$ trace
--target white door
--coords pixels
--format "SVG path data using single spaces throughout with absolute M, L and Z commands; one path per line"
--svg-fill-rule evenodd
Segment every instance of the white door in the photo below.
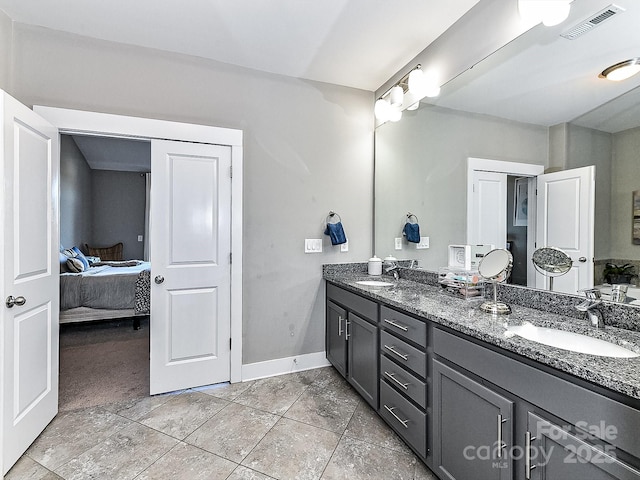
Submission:
M 59 286 L 58 233 L 59 140 L 57 130 L 38 115 L 0 90 L 2 106 L 2 129 L 3 139 L 1 176 L 2 196 L 0 203 L 2 231 L 0 252 L 2 263 L 0 330 L 2 350 L 1 357 L 1 398 L 2 474 L 6 473 L 57 413 L 58 405 Z
M 231 147 L 168 141 L 152 140 L 150 229 L 152 278 L 151 303 L 151 334 L 150 391 L 154 394 L 191 387 L 228 381 L 230 377 L 230 357 L 231 193 Z
M 473 200 L 470 215 L 470 230 L 467 241 L 470 244 L 488 244 L 493 245 L 497 248 L 505 248 L 507 236 L 507 175 L 502 173 L 474 170 L 472 179 L 473 185 L 472 190 Z
M 550 246 L 559 248 L 573 259 L 573 267 L 568 273 L 554 279 L 553 289 L 556 291 L 575 294 L 579 290 L 592 287 L 594 279 L 594 222 L 595 200 L 595 166 L 590 166 L 537 176 L 537 224 L 536 247 Z M 536 272 L 536 288 L 549 288 L 549 279 Z

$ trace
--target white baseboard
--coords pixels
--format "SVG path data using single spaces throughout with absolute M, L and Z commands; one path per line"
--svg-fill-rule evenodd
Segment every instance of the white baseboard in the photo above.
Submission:
M 331 365 L 326 358 L 326 351 L 319 352 L 288 357 L 242 365 L 242 381 L 246 381 L 313 369 Z

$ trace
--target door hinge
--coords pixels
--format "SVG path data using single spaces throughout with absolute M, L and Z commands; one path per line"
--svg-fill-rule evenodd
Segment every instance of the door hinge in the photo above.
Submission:
M 229 341 L 229 348 L 231 351 L 232 345 L 232 338 L 230 338 Z
M 229 256 L 229 263 L 232 264 L 232 253 L 230 253 Z
M 229 169 L 229 175 L 231 179 L 233 176 L 233 166 L 230 166 Z

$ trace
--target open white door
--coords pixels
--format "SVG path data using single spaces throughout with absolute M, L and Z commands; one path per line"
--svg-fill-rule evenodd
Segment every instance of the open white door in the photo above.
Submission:
M 541 175 L 537 177 L 537 225 L 536 248 L 550 246 L 559 248 L 573 259 L 573 267 L 568 273 L 554 279 L 554 291 L 576 294 L 578 290 L 592 287 L 594 280 L 594 222 L 595 188 L 595 165 Z M 548 288 L 548 278 L 536 272 L 536 288 Z
M 230 365 L 231 197 L 231 147 L 168 141 L 152 140 L 150 231 L 152 271 L 150 393 L 155 394 L 230 380 Z
M 7 472 L 58 412 L 59 287 L 58 236 L 59 139 L 58 130 L 28 108 L 0 90 L 2 109 L 2 166 L 0 170 L 2 193 L 0 204 L 2 230 L 0 251 L 3 272 L 0 287 L 3 305 L 0 309 L 1 363 L 1 457 L 0 462 L 3 474 Z
M 473 211 L 468 212 L 469 220 L 469 231 L 467 243 L 472 244 L 487 244 L 494 245 L 498 248 L 505 248 L 507 236 L 507 175 L 502 173 L 474 170 L 472 174 L 472 191 L 473 199 L 470 204 Z

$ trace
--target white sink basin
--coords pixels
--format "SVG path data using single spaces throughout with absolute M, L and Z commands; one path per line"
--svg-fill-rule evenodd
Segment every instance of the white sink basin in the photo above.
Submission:
M 392 286 L 395 284 L 388 282 L 376 280 L 367 280 L 365 281 L 357 281 L 354 283 L 361 285 L 366 286 L 387 287 Z
M 515 335 L 540 343 L 550 346 L 571 351 L 599 356 L 626 358 L 640 357 L 640 355 L 628 349 L 607 341 L 576 333 L 551 328 L 539 327 L 529 324 L 525 324 L 520 326 L 508 326 L 504 336 L 509 337 Z

